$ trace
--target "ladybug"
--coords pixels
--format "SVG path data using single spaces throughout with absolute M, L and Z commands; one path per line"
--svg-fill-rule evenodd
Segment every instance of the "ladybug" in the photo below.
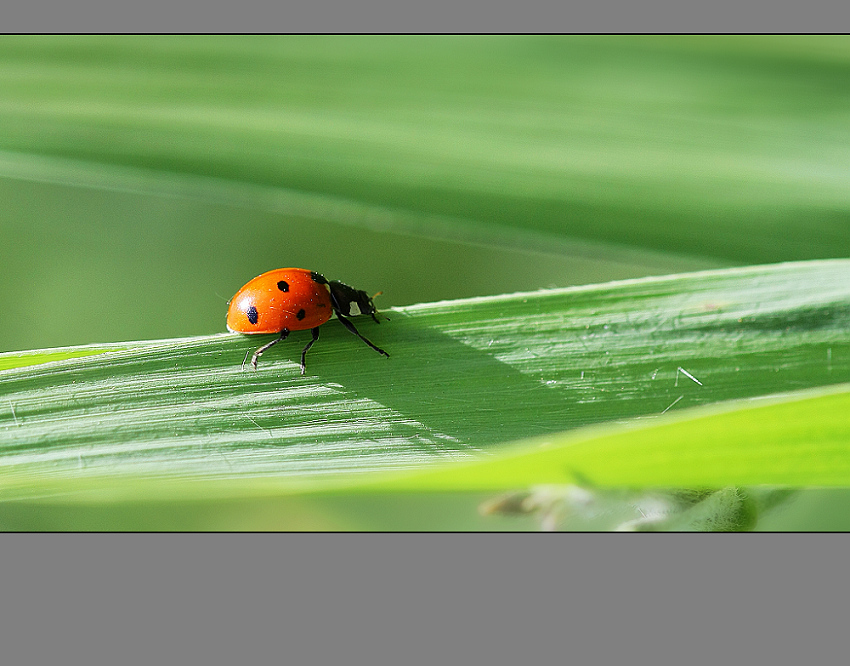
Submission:
M 283 340 L 294 330 L 311 330 L 312 338 L 303 349 L 301 355 L 301 375 L 306 373 L 306 353 L 319 337 L 319 327 L 330 319 L 334 312 L 346 328 L 380 354 L 389 357 L 388 353 L 375 345 L 358 332 L 354 325 L 347 317 L 359 315 L 370 315 L 378 324 L 377 311 L 371 298 L 364 292 L 338 281 L 329 281 L 322 275 L 316 272 L 298 268 L 283 268 L 270 271 L 256 277 L 243 286 L 229 302 L 227 317 L 227 330 L 247 334 L 265 334 L 276 333 L 280 336 L 257 349 L 251 359 L 251 365 L 256 371 L 258 358 L 273 345 Z

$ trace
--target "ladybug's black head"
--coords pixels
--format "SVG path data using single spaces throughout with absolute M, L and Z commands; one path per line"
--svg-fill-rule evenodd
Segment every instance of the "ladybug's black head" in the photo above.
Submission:
M 366 292 L 357 289 L 338 281 L 328 281 L 333 309 L 339 314 L 346 316 L 371 315 L 374 320 L 378 322 L 376 314 L 377 312 L 372 299 Z

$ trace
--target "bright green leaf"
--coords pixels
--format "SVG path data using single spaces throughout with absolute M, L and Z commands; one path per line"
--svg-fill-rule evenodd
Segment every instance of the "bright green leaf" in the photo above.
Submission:
M 33 352 L 9 353 L 5 354 L 0 357 L 0 370 L 23 367 L 73 358 L 77 358 L 96 355 L 109 350 L 103 346 L 99 346 L 89 349 L 80 348 L 72 350 L 61 350 L 55 351 L 49 350 L 45 350 Z
M 423 474 L 382 485 L 386 488 L 441 491 L 458 490 L 506 490 L 543 485 L 576 485 L 589 487 L 711 488 L 764 485 L 805 487 L 850 485 L 850 385 L 768 399 L 756 399 L 691 410 L 678 417 L 668 415 L 639 421 L 630 425 L 588 429 L 525 441 L 491 459 Z

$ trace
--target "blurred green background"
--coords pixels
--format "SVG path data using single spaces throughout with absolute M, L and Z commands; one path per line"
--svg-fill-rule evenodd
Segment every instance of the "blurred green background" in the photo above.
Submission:
M 370 291 L 384 290 L 379 304 L 386 306 L 741 264 L 850 255 L 847 150 L 850 121 L 850 43 L 845 37 L 621 37 L 5 36 L 0 39 L 0 302 L 4 314 L 0 340 L 2 350 L 222 332 L 226 300 L 250 277 L 277 266 L 304 266 Z
M 380 307 L 738 265 L 850 256 L 850 39 L 840 36 L 631 37 L 449 36 L 2 36 L 0 40 L 0 335 L 0 351 L 89 343 L 197 335 L 223 331 L 227 299 L 251 277 L 272 268 L 301 265 L 371 292 L 383 290 Z

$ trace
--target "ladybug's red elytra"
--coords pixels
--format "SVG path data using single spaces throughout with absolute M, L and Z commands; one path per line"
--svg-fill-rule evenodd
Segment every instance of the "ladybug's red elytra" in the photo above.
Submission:
M 243 286 L 230 301 L 227 316 L 228 331 L 246 334 L 265 334 L 278 333 L 279 337 L 257 349 L 251 359 L 251 365 L 256 370 L 258 358 L 273 345 L 285 339 L 291 331 L 311 329 L 312 338 L 303 349 L 301 355 L 301 375 L 306 373 L 306 353 L 319 337 L 319 327 L 326 322 L 335 314 L 345 327 L 378 353 L 388 357 L 388 353 L 375 345 L 358 332 L 354 325 L 347 317 L 359 315 L 370 315 L 378 324 L 377 311 L 371 298 L 364 292 L 338 281 L 329 281 L 319 273 L 299 268 L 283 268 L 270 271 L 256 277 Z

